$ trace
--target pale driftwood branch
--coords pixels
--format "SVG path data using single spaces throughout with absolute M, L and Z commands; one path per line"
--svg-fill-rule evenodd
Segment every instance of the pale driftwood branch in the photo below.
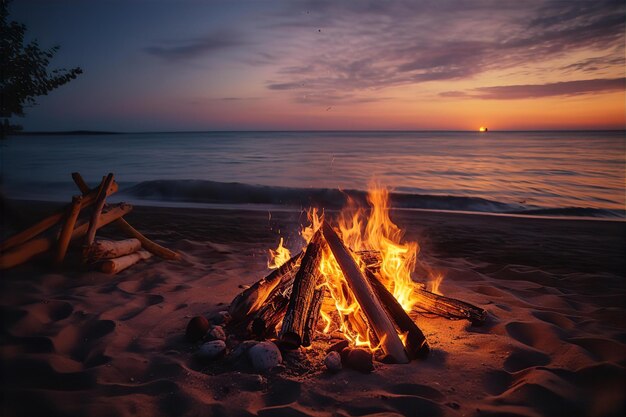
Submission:
M 318 231 L 308 244 L 299 269 L 295 277 L 289 304 L 283 320 L 282 327 L 279 335 L 282 341 L 290 345 L 294 348 L 302 344 L 307 319 L 311 306 L 312 298 L 317 284 L 320 278 L 319 267 L 322 255 L 324 240 L 321 231 Z
M 40 237 L 29 241 L 0 255 L 0 269 L 7 269 L 18 265 L 28 260 L 37 255 L 47 251 L 55 245 L 56 239 L 52 237 Z M 102 213 L 98 221 L 97 228 L 100 228 L 127 214 L 132 210 L 132 206 L 124 203 L 110 207 L 108 211 Z M 76 226 L 71 235 L 70 240 L 75 240 L 84 236 L 87 232 L 89 226 L 89 222 L 81 222 L 80 225 Z
M 90 261 L 98 261 L 104 259 L 109 259 L 116 258 L 134 253 L 141 249 L 141 242 L 137 239 L 127 239 L 118 241 L 110 240 L 96 240 L 92 245 L 90 251 Z
M 140 261 L 149 259 L 152 255 L 150 252 L 141 250 L 134 253 L 116 258 L 112 259 L 108 259 L 101 264 L 101 271 L 110 274 L 116 274 L 133 265 Z
M 91 191 L 90 187 L 88 186 L 82 177 L 80 173 L 74 171 L 71 175 L 73 180 L 82 193 L 85 194 L 90 193 Z
M 45 218 L 28 228 L 6 239 L 0 243 L 0 253 L 19 245 L 35 237 L 49 229 L 63 220 L 71 206 L 71 204 L 64 208 Z M 80 205 L 81 210 L 93 204 L 97 198 L 98 192 L 97 190 L 92 192 L 83 193 L 84 195 Z M 118 186 L 114 181 L 107 190 L 107 195 L 110 195 L 114 193 L 118 190 Z
M 83 259 L 86 263 L 91 246 L 94 241 L 96 233 L 98 221 L 106 200 L 106 190 L 113 181 L 113 173 L 109 173 L 99 188 L 98 195 L 93 210 L 88 230 L 85 236 Z
M 146 237 L 122 218 L 121 218 L 116 221 L 116 226 L 130 237 L 138 239 L 141 243 L 143 248 L 149 251 L 158 257 L 169 260 L 180 260 L 181 258 L 180 254 L 159 245 Z M 71 174 L 74 181 L 83 194 L 89 193 L 90 191 L 89 187 L 78 172 L 75 172 Z
M 182 256 L 178 253 L 162 246 L 149 239 L 138 231 L 125 220 L 121 218 L 114 223 L 118 228 L 124 232 L 130 237 L 137 239 L 141 242 L 142 247 L 160 258 L 168 260 L 180 260 Z
M 82 196 L 73 196 L 72 203 L 68 212 L 59 237 L 56 255 L 55 254 L 54 264 L 60 265 L 64 260 L 73 230 L 77 219 L 80 213 L 81 205 L 83 198 Z
M 371 327 L 380 341 L 381 347 L 385 354 L 389 355 L 396 363 L 408 363 L 409 359 L 402 343 L 391 320 L 373 291 L 367 280 L 363 275 L 357 265 L 354 259 L 339 237 L 328 224 L 324 221 L 322 228 L 324 236 L 334 256 L 337 261 L 350 288 L 366 316 Z

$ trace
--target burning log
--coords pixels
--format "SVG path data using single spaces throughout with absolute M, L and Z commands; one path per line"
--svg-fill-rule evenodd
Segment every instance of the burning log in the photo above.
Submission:
M 138 231 L 122 218 L 120 218 L 115 222 L 117 227 L 128 235 L 129 237 L 138 239 L 141 243 L 142 247 L 155 255 L 168 260 L 181 260 L 181 255 L 160 245 L 159 245 L 146 237 Z M 78 172 L 71 173 L 73 179 L 77 186 L 84 195 L 92 193 L 89 187 Z
M 287 261 L 277 269 L 264 278 L 260 280 L 234 298 L 229 308 L 229 312 L 232 318 L 232 322 L 236 323 L 243 320 L 248 316 L 256 312 L 267 299 L 270 295 L 281 283 L 290 285 L 294 279 L 304 253 L 301 252 Z
M 482 325 L 486 319 L 487 315 L 486 311 L 469 303 L 456 299 L 436 294 L 420 288 L 414 288 L 414 296 L 419 300 L 416 304 L 417 309 L 450 319 L 467 319 L 474 325 Z M 382 261 L 379 251 L 369 250 L 371 251 L 362 251 L 356 252 L 366 264 L 369 271 L 373 273 L 379 268 Z
M 428 355 L 429 349 L 425 336 L 408 314 L 404 310 L 400 303 L 396 299 L 376 276 L 373 272 L 367 269 L 366 274 L 367 279 L 389 315 L 395 323 L 399 331 L 406 334 L 405 348 L 411 359 L 423 358 Z
M 60 222 L 66 215 L 67 211 L 71 208 L 71 204 L 49 216 L 30 227 L 8 238 L 0 243 L 0 253 L 26 242 L 44 232 Z M 98 196 L 98 191 L 93 191 L 87 190 L 87 193 L 83 193 L 84 195 L 80 205 L 81 210 L 94 204 Z M 106 196 L 116 192 L 119 186 L 114 182 L 112 182 L 106 191 Z
M 286 311 L 281 330 L 279 335 L 282 341 L 295 348 L 303 344 L 305 328 L 307 320 L 311 307 L 312 298 L 317 284 L 320 279 L 319 266 L 321 261 L 324 241 L 321 231 L 318 230 L 307 246 L 306 250 L 298 271 L 295 277 L 289 304 Z M 318 311 L 321 304 L 321 300 L 318 306 Z
M 98 240 L 94 242 L 90 250 L 90 261 L 97 261 L 103 259 L 107 259 L 118 258 L 125 255 L 133 254 L 141 249 L 141 243 L 138 239 L 129 239 L 117 241 L 109 240 Z
M 382 260 L 380 252 L 375 250 L 363 250 L 361 251 L 355 251 L 356 255 L 364 262 L 367 268 L 375 272 L 380 269 L 382 264 Z
M 474 325 L 482 325 L 486 319 L 487 315 L 485 310 L 468 303 L 460 300 L 439 295 L 433 293 L 422 289 L 416 289 L 414 294 L 419 301 L 416 304 L 417 308 L 425 312 L 431 313 L 451 319 L 467 319 Z
M 95 203 L 88 230 L 85 237 L 83 256 L 83 261 L 86 262 L 90 252 L 92 243 L 94 242 L 98 221 L 106 200 L 106 190 L 108 189 L 114 178 L 113 173 L 109 173 L 100 186 L 98 191 L 98 195 Z
M 60 265 L 64 260 L 73 230 L 77 219 L 80 213 L 83 196 L 74 196 L 64 224 L 59 237 L 56 255 L 55 258 L 55 264 Z
M 393 359 L 396 363 L 408 363 L 409 359 L 401 341 L 392 322 L 379 301 L 368 282 L 361 272 L 350 253 L 346 248 L 341 240 L 330 226 L 324 221 L 322 228 L 324 236 L 351 289 L 365 314 L 372 329 L 380 341 L 383 351 Z
M 317 328 L 323 301 L 326 295 L 326 288 L 323 286 L 314 291 L 311 302 L 310 310 L 309 310 L 305 324 L 302 341 L 302 345 L 306 347 L 310 346 Z
M 17 247 L 10 251 L 0 254 L 0 269 L 7 269 L 18 265 L 41 253 L 45 252 L 54 246 L 56 239 L 52 237 L 40 237 L 42 238 L 33 239 Z M 127 214 L 132 210 L 132 206 L 124 203 L 115 206 L 111 206 L 107 212 L 103 212 L 98 221 L 97 228 L 100 228 Z M 87 222 L 81 222 L 81 224 L 75 227 L 71 235 L 70 240 L 74 240 L 84 236 L 87 232 L 89 225 Z
M 152 255 L 150 252 L 141 250 L 134 253 L 116 258 L 107 260 L 101 263 L 101 271 L 110 274 L 116 274 L 133 265 L 140 261 L 149 259 Z
M 259 339 L 275 336 L 277 327 L 282 321 L 288 306 L 291 292 L 291 285 L 282 290 L 274 291 L 269 300 L 265 302 L 261 308 L 257 312 L 252 320 L 251 329 L 251 332 Z

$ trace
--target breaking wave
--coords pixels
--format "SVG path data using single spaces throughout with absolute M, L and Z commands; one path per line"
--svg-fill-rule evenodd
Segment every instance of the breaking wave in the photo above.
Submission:
M 153 180 L 138 183 L 121 190 L 121 195 L 133 199 L 185 203 L 260 205 L 303 207 L 315 206 L 330 209 L 340 209 L 350 197 L 360 203 L 366 204 L 366 192 L 361 190 L 344 190 L 321 188 L 300 188 L 254 185 L 235 182 L 229 183 L 201 180 Z M 556 208 L 546 208 L 505 203 L 476 197 L 413 194 L 392 192 L 389 197 L 393 208 L 442 210 L 549 216 L 622 218 L 626 215 L 625 211 L 578 207 Z

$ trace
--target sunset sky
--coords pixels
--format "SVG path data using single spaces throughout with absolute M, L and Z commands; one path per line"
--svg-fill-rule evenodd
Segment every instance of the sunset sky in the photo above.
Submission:
M 625 125 L 625 1 L 351 1 L 154 1 L 16 0 L 10 5 L 11 17 L 28 25 L 28 33 L 44 46 L 62 45 L 53 67 L 81 66 L 85 72 L 78 79 L 43 98 L 19 122 L 28 130 L 56 130 L 85 129 L 122 131 L 360 129 L 473 130 L 484 124 L 493 130 L 574 129 L 623 129 Z

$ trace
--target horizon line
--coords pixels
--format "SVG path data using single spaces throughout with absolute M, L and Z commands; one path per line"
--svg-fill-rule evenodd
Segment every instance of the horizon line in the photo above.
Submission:
M 395 132 L 399 133 L 406 132 L 443 132 L 476 133 L 487 134 L 497 132 L 509 133 L 516 132 L 622 132 L 626 132 L 626 127 L 619 129 L 517 129 L 489 130 L 485 132 L 480 132 L 479 130 L 453 129 L 286 129 L 282 130 L 278 129 L 226 129 L 204 130 L 158 130 L 136 131 L 114 131 L 83 129 L 71 130 L 52 130 L 30 131 L 21 131 L 11 133 L 7 136 L 33 135 L 56 135 L 69 134 L 100 135 L 133 134 L 168 133 L 250 133 L 255 132 L 278 133 L 294 133 L 315 132 L 320 133 L 343 132 Z

